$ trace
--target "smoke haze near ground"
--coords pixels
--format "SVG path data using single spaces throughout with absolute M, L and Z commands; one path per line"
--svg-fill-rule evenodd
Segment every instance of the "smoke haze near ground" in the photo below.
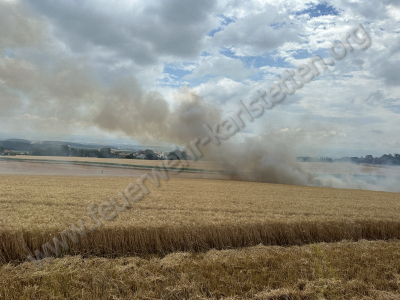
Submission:
M 225 172 L 231 175 L 232 179 L 246 180 L 251 181 L 284 184 L 306 185 L 327 187 L 372 190 L 380 191 L 399 192 L 400 188 L 396 183 L 400 177 L 400 167 L 384 168 L 345 163 L 302 163 L 297 161 L 294 150 L 298 140 L 286 139 L 269 134 L 258 137 L 247 137 L 243 143 L 229 143 L 214 147 L 214 151 L 208 154 L 213 159 L 221 163 Z

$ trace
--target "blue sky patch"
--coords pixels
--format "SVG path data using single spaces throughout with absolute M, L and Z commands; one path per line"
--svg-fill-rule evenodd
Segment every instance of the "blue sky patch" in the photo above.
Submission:
M 173 74 L 173 75 L 178 77 L 180 78 L 193 72 L 190 72 L 192 71 L 181 69 L 183 68 L 172 66 L 174 65 L 166 65 L 164 68 L 163 73 Z
M 253 68 L 258 68 L 266 66 L 270 66 L 286 68 L 290 68 L 292 66 L 283 59 L 284 58 L 278 57 L 274 57 L 277 53 L 277 51 L 269 51 L 262 55 L 258 56 L 237 56 L 234 52 L 229 49 L 226 48 L 220 51 L 220 53 L 225 56 L 236 59 L 240 59 L 243 63 L 246 68 L 255 67 Z
M 6 49 L 3 51 L 3 55 L 8 58 L 14 58 L 14 52 L 10 49 Z
M 327 49 L 319 49 L 319 50 L 312 52 L 311 52 L 307 50 L 298 50 L 294 52 L 291 53 L 291 56 L 296 59 L 303 59 L 310 58 L 314 56 L 319 56 L 322 58 L 328 58 L 330 57 L 329 53 Z M 287 52 L 290 53 L 290 52 L 291 51 Z
M 216 33 L 223 30 L 223 28 L 230 24 L 231 23 L 235 22 L 237 20 L 234 18 L 230 18 L 223 15 L 218 15 L 218 18 L 219 16 L 221 26 L 210 31 L 207 35 L 211 37 L 213 37 L 215 34 Z
M 164 68 L 163 72 L 164 78 L 158 80 L 158 85 L 163 86 L 180 86 L 186 83 L 181 81 L 182 77 L 191 73 L 193 72 L 191 71 L 182 69 L 182 64 L 177 65 L 171 64 L 168 65 L 165 65 Z M 186 64 L 189 65 L 191 64 Z
M 386 108 L 387 108 L 393 112 L 397 114 L 400 114 L 400 105 L 387 105 Z
M 339 11 L 336 8 L 329 4 L 325 2 L 318 4 L 310 4 L 310 6 L 306 9 L 295 14 L 299 15 L 308 14 L 311 18 L 323 16 L 328 15 L 332 15 L 336 16 L 339 15 Z
M 281 29 L 285 24 L 286 26 L 286 22 L 276 22 L 278 23 L 273 23 L 269 25 L 274 29 L 278 30 Z

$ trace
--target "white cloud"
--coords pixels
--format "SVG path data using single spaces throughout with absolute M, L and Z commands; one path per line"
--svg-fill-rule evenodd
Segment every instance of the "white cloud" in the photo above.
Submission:
M 284 19 L 288 16 L 285 14 L 280 14 L 278 10 L 272 6 L 266 8 L 267 11 L 253 14 L 246 17 L 228 25 L 223 31 L 218 32 L 214 35 L 213 42 L 217 46 L 231 49 L 236 54 L 241 56 L 246 55 L 251 55 L 253 56 L 263 54 L 263 53 L 277 48 L 287 42 L 296 41 L 301 41 L 301 39 L 298 35 L 297 28 Z
M 256 71 L 253 67 L 249 68 L 246 68 L 241 60 L 227 57 L 220 54 L 213 56 L 207 56 L 203 57 L 199 60 L 198 65 L 191 74 L 184 77 L 184 79 L 191 79 L 201 77 L 208 75 L 217 76 L 222 76 L 236 80 L 237 78 L 242 80 L 255 73 Z
M 242 99 L 247 98 L 250 90 L 249 86 L 246 85 L 240 82 L 235 81 L 228 78 L 217 78 L 206 83 L 200 85 L 195 89 L 201 96 L 214 102 L 216 102 L 222 105 L 229 104 L 233 104 L 233 107 L 237 106 L 238 101 Z

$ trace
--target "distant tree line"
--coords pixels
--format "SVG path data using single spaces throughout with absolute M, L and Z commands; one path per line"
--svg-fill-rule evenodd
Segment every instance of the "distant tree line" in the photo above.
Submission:
M 28 141 L 24 142 L 26 141 L 7 140 L 1 140 L 0 143 L 0 147 L 2 147 L 2 149 L 9 150 L 29 151 L 31 151 L 32 150 L 32 146 L 30 142 Z
M 109 158 L 115 158 L 119 156 L 111 152 L 111 148 L 104 147 L 100 150 L 86 149 L 79 149 L 71 148 L 67 145 L 62 145 L 60 146 L 51 146 L 44 149 L 40 148 L 35 148 L 31 150 L 31 155 L 36 156 L 62 156 L 85 157 Z
M 385 154 L 379 157 L 374 157 L 371 155 L 367 155 L 364 157 L 344 157 L 337 159 L 326 157 L 317 158 L 307 157 L 297 157 L 297 160 L 303 162 L 339 162 L 356 163 L 360 164 L 362 163 L 367 164 L 390 165 L 400 165 L 400 154 Z
M 328 157 L 310 157 L 306 156 L 308 157 L 297 157 L 297 160 L 303 162 L 333 162 L 334 160 L 332 158 Z
M 361 158 L 355 157 L 345 157 L 338 160 L 342 162 L 365 163 L 370 164 L 393 165 L 400 165 L 400 154 L 393 154 L 395 155 L 389 154 L 385 154 L 379 157 L 374 157 L 371 155 L 367 155 L 364 157 L 359 157 Z
M 171 160 L 176 160 L 181 158 L 181 157 L 185 159 L 185 160 L 190 159 L 185 151 L 181 151 L 177 149 L 178 150 L 172 151 L 167 155 L 167 160 L 168 159 Z M 152 150 L 151 149 L 147 149 L 143 151 L 140 151 L 140 153 L 145 155 L 145 159 L 152 160 L 161 160 L 166 159 L 166 158 L 159 158 L 156 153 Z M 134 157 L 131 158 L 135 158 L 135 155 Z
M 67 144 L 59 146 L 50 146 L 46 148 L 33 148 L 29 155 L 36 156 L 61 156 L 84 157 L 111 158 L 121 158 L 117 153 L 113 153 L 110 148 L 104 147 L 99 150 L 87 149 L 82 149 L 70 148 Z M 132 159 L 136 158 L 137 154 L 144 154 L 144 158 L 150 160 L 156 160 L 160 159 L 154 151 L 150 149 L 147 149 L 143 151 L 138 151 L 138 153 L 131 153 L 123 157 L 127 159 Z M 176 150 L 169 153 L 167 157 L 168 159 L 173 160 L 184 158 L 185 160 L 190 159 L 185 151 Z

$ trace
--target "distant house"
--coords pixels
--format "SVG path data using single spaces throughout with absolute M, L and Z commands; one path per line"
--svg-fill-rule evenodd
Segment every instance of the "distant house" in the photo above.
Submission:
M 119 157 L 123 157 L 130 156 L 130 153 L 120 152 L 122 153 L 118 153 Z
M 3 153 L 3 155 L 8 155 L 12 153 L 12 150 L 5 150 Z
M 144 154 L 138 154 L 136 157 L 136 159 L 146 159 L 146 155 Z
M 157 154 L 158 159 L 167 159 L 168 156 L 163 152 Z

